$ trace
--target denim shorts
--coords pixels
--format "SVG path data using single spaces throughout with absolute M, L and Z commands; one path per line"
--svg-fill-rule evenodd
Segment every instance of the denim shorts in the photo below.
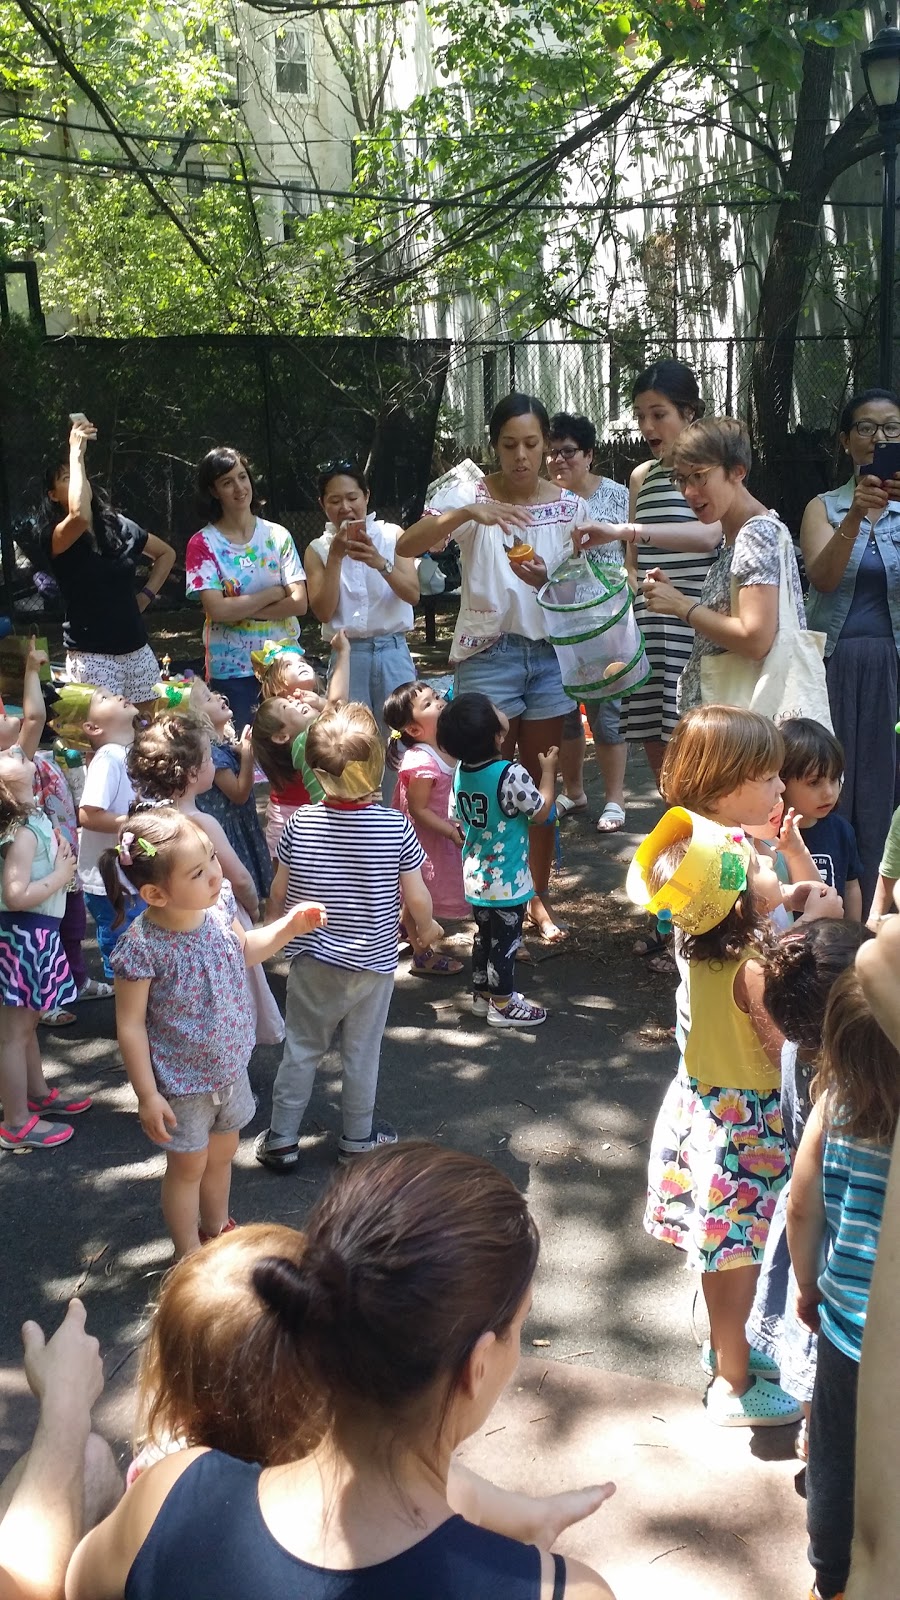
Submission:
M 609 744 L 618 744 L 624 742 L 620 730 L 621 699 L 587 700 L 583 702 L 592 734 L 596 743 Z M 575 705 L 565 718 L 562 733 L 563 740 L 575 740 L 582 731 L 581 713 L 578 705 Z
M 552 646 L 545 640 L 531 640 L 517 634 L 503 634 L 494 644 L 458 665 L 455 672 L 455 694 L 480 692 L 489 696 L 496 706 L 511 718 L 521 717 L 525 722 L 563 717 L 572 707 L 571 698 L 564 692 L 558 660 Z
M 416 681 L 417 674 L 403 633 L 370 636 L 350 639 L 349 700 L 367 705 L 372 711 L 384 734 L 388 731 L 383 721 L 383 707 L 388 696 L 401 685 Z M 330 681 L 333 670 L 334 658 L 332 654 L 327 675 Z
M 177 1127 L 171 1130 L 171 1141 L 163 1148 L 178 1153 L 197 1153 L 206 1149 L 211 1135 L 238 1131 L 254 1119 L 256 1107 L 248 1076 L 245 1069 L 239 1077 L 219 1090 L 167 1097 L 177 1120 Z

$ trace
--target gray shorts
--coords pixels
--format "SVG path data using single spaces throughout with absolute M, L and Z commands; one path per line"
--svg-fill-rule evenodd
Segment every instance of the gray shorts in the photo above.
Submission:
M 619 728 L 622 699 L 593 700 L 583 701 L 593 737 L 596 742 L 606 744 L 616 744 L 624 742 Z M 563 740 L 577 739 L 582 731 L 580 708 L 576 704 L 564 719 L 562 735 Z
M 196 1153 L 206 1149 L 212 1134 L 223 1134 L 242 1129 L 254 1118 L 256 1107 L 247 1073 L 245 1069 L 238 1078 L 218 1091 L 209 1091 L 193 1094 L 167 1097 L 178 1122 L 165 1149 L 178 1153 Z

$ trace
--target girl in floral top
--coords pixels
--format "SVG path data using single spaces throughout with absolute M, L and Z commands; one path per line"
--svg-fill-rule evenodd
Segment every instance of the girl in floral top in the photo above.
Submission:
M 141 1125 L 148 1138 L 168 1152 L 162 1191 L 162 1211 L 179 1258 L 235 1224 L 229 1216 L 231 1166 L 241 1129 L 253 1118 L 255 1108 L 247 1071 L 256 1038 L 246 969 L 271 957 L 292 938 L 311 931 L 326 920 L 322 905 L 304 902 L 263 928 L 245 930 L 237 919 L 235 902 L 208 837 L 188 818 L 171 808 L 136 809 L 122 830 L 116 848 L 105 852 L 100 864 L 109 899 L 120 912 L 126 885 L 146 902 L 146 910 L 127 929 L 114 949 L 117 1035 L 129 1080 L 137 1096 Z
M 307 593 L 303 568 L 291 535 L 285 528 L 262 519 L 255 484 L 246 458 L 233 448 L 221 447 L 207 453 L 198 469 L 198 496 L 208 521 L 189 541 L 186 553 L 187 594 L 200 597 L 205 615 L 206 676 L 211 688 L 228 696 L 237 733 L 249 722 L 258 691 L 250 656 L 269 639 L 300 636 L 297 618 L 307 612 Z

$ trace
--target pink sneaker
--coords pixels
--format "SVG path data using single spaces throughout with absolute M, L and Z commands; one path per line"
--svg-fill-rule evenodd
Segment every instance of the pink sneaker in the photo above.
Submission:
M 504 1028 L 537 1026 L 545 1021 L 548 1014 L 545 1008 L 526 1002 L 520 993 L 513 993 L 505 1007 L 498 1005 L 492 998 L 489 1003 L 487 1020 L 490 1026 Z

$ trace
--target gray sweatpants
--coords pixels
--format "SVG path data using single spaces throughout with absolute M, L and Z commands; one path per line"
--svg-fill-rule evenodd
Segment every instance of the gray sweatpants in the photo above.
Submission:
M 342 969 L 301 954 L 292 961 L 287 983 L 286 1037 L 282 1058 L 274 1083 L 271 1122 L 272 1143 L 295 1141 L 310 1098 L 317 1068 L 337 1036 L 342 1065 L 342 1129 L 345 1139 L 364 1140 L 370 1136 L 376 1096 L 382 1039 L 394 985 L 394 974 Z

